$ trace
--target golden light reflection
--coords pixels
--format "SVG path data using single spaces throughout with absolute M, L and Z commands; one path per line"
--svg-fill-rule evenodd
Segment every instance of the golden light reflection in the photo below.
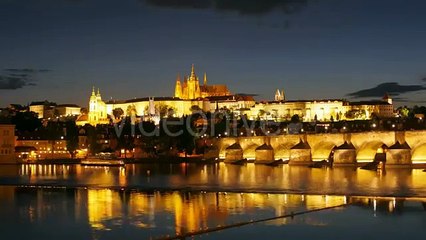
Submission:
M 89 223 L 93 229 L 100 230 L 108 230 L 107 226 L 104 225 L 104 220 L 121 217 L 121 211 L 122 203 L 119 196 L 118 192 L 108 189 L 88 189 L 87 192 L 87 199 L 88 219 Z
M 79 221 L 86 221 L 95 232 L 113 230 L 123 224 L 144 231 L 150 231 L 158 233 L 158 229 L 164 229 L 165 234 L 176 235 L 229 224 L 285 215 L 290 213 L 335 206 L 347 203 L 366 209 L 373 215 L 382 212 L 391 213 L 403 211 L 405 203 L 410 202 L 407 206 L 412 212 L 413 206 L 420 209 L 426 208 L 426 198 L 369 197 L 359 196 L 319 195 L 240 192 L 181 192 L 177 191 L 171 192 L 142 192 L 107 189 L 88 189 L 80 188 L 70 191 L 47 188 L 0 186 L 0 204 L 6 204 L 12 202 L 18 203 L 20 217 L 32 223 L 42 222 L 54 215 L 67 214 Z M 316 225 L 326 225 L 331 223 L 327 218 L 307 214 L 291 218 L 284 218 L 264 223 L 268 225 L 301 224 Z M 64 201 L 69 205 L 71 209 L 63 208 Z M 29 196 L 33 197 L 31 201 L 21 201 L 28 198 Z M 332 211 L 342 211 L 346 208 L 337 208 Z

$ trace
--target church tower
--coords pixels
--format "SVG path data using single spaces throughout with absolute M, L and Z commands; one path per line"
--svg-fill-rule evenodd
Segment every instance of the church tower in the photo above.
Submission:
M 286 101 L 285 92 L 284 94 L 284 89 L 281 90 L 281 95 L 282 101 Z
M 207 75 L 208 74 L 204 73 L 204 77 L 203 84 L 205 86 L 207 86 Z
M 281 90 L 277 89 L 275 94 L 274 99 L 276 101 L 285 101 L 285 97 L 284 90 L 280 91 Z
M 185 86 L 186 89 L 183 91 L 187 93 L 187 95 L 184 94 L 184 99 L 195 99 L 201 97 L 201 91 L 200 87 L 199 80 L 195 73 L 194 64 L 193 64 L 191 69 L 191 73 L 189 77 L 187 78 Z
M 108 123 L 108 120 L 106 110 L 106 105 L 104 101 L 103 103 L 101 96 L 99 88 L 96 94 L 95 92 L 95 88 L 93 86 L 91 95 L 89 99 L 88 123 L 94 126 L 98 125 L 96 124 L 101 124 Z
M 388 93 L 385 93 L 384 98 L 383 96 L 383 100 L 391 105 L 393 104 L 392 98 L 390 97 Z
M 183 98 L 182 93 L 182 89 L 180 77 L 180 74 L 177 75 L 177 76 L 175 88 L 175 97 L 178 98 Z
M 93 86 L 92 91 L 89 101 L 89 107 L 88 120 L 89 124 L 94 125 L 96 125 L 98 118 L 97 114 L 98 108 L 97 110 L 98 104 L 97 103 L 98 99 L 97 96 L 95 92 L 95 86 L 94 88 Z M 98 92 L 99 94 L 99 91 Z

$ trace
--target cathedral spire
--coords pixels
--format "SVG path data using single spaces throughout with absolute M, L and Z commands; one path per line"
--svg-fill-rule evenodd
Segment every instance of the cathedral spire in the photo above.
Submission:
M 179 72 L 177 73 L 176 82 L 180 82 L 181 81 L 180 77 L 180 73 Z
M 276 100 L 274 101 L 285 101 L 285 97 L 283 89 L 282 92 L 278 89 L 277 88 L 274 99 Z
M 190 73 L 189 79 L 193 81 L 196 81 L 196 77 L 194 64 L 192 64 L 191 71 L 191 75 Z
M 208 74 L 204 73 L 204 78 L 203 85 L 206 86 L 207 84 L 207 75 Z
M 92 96 L 95 96 L 95 86 L 92 86 Z

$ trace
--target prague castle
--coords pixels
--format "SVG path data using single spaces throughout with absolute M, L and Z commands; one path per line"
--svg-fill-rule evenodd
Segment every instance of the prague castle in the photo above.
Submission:
M 265 120 L 284 121 L 289 119 L 296 114 L 304 121 L 324 121 L 360 119 L 369 119 L 374 116 L 383 117 L 394 117 L 394 109 L 392 100 L 387 94 L 382 100 L 372 101 L 351 102 L 340 99 L 286 100 L 284 90 L 276 90 L 273 101 L 263 102 L 256 102 L 251 96 L 231 94 L 226 85 L 208 85 L 206 73 L 201 86 L 193 64 L 190 73 L 182 82 L 178 73 L 173 97 L 148 97 L 125 100 L 117 100 L 103 101 L 99 89 L 96 94 L 94 87 L 89 100 L 89 111 L 86 116 L 82 116 L 77 120 L 77 124 L 82 125 L 88 123 L 92 125 L 102 124 L 117 121 L 123 116 L 134 115 L 142 120 L 150 120 L 171 117 L 181 117 L 192 113 L 197 110 L 201 110 L 205 112 L 212 112 L 226 110 L 237 116 L 245 116 L 251 120 Z
M 194 99 L 210 97 L 215 96 L 227 96 L 231 95 L 226 85 L 207 85 L 207 76 L 204 72 L 204 78 L 203 85 L 200 85 L 198 76 L 195 74 L 194 65 L 192 66 L 191 72 L 188 78 L 187 76 L 182 84 L 180 80 L 180 75 L 178 74 L 175 87 L 175 97 L 177 98 L 189 100 L 187 99 Z

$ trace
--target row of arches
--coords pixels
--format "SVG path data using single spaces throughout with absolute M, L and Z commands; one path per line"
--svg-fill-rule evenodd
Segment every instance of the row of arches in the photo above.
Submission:
M 226 156 L 233 159 L 239 158 L 251 160 L 261 160 L 261 158 L 266 158 L 263 160 L 275 160 L 279 159 L 286 160 L 290 160 L 296 155 L 303 155 L 302 159 L 306 159 L 306 161 L 316 161 L 328 159 L 335 150 L 346 143 L 354 147 L 350 149 L 339 149 L 339 157 L 348 159 L 342 159 L 341 161 L 351 162 L 350 156 L 353 156 L 355 162 L 368 162 L 373 161 L 377 153 L 386 151 L 386 157 L 397 164 L 426 163 L 426 135 L 424 139 L 417 134 L 417 138 L 412 138 L 407 141 L 398 134 L 390 134 L 387 132 L 384 134 L 372 134 L 364 133 L 363 136 L 359 134 L 355 136 L 349 137 L 342 134 L 291 135 L 274 137 L 253 137 L 231 138 L 223 138 L 219 143 L 219 157 L 227 160 Z M 309 149 L 297 149 L 297 145 L 301 142 L 305 143 Z

